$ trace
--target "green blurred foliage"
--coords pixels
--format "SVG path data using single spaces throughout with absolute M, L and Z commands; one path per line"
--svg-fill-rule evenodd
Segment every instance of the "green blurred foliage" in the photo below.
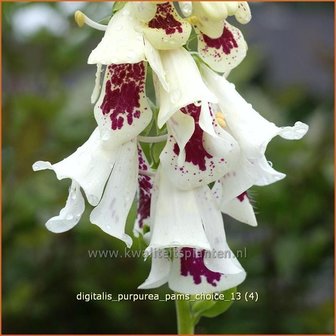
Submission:
M 90 97 L 94 82 L 95 67 L 86 65 L 87 56 L 103 35 L 86 27 L 81 29 L 75 26 L 70 13 L 64 11 L 60 3 L 42 4 L 59 14 L 69 25 L 64 34 L 56 34 L 45 28 L 24 36 L 17 32 L 13 18 L 22 10 L 37 5 L 32 3 L 2 3 L 3 57 L 3 333 L 175 333 L 175 314 L 173 302 L 142 302 L 76 301 L 78 292 L 141 293 L 136 288 L 147 276 L 150 266 L 149 260 L 145 262 L 140 258 L 88 258 L 87 249 L 125 249 L 124 245 L 88 222 L 89 205 L 79 225 L 67 233 L 56 235 L 47 231 L 42 224 L 63 207 L 67 195 L 68 181 L 59 182 L 51 172 L 32 173 L 31 164 L 40 159 L 56 162 L 70 154 L 88 138 L 95 126 Z M 237 302 L 224 314 L 214 319 L 203 318 L 198 326 L 197 333 L 333 333 L 333 183 L 334 179 L 333 154 L 334 123 L 332 109 L 333 97 L 313 94 L 304 83 L 290 83 L 279 91 L 268 76 L 272 65 L 259 49 L 250 44 L 248 57 L 229 77 L 252 105 L 266 117 L 280 125 L 288 125 L 299 119 L 310 124 L 310 131 L 303 141 L 292 142 L 276 139 L 270 144 L 267 154 L 278 170 L 289 174 L 282 182 L 263 188 L 254 187 L 251 192 L 258 216 L 259 228 L 250 228 L 225 217 L 228 240 L 233 250 L 247 248 L 247 258 L 239 260 L 248 272 L 247 279 L 237 290 L 259 292 L 259 302 Z M 97 18 L 109 15 L 111 7 L 105 3 L 87 3 L 82 10 Z M 304 15 L 310 4 L 289 4 L 280 4 Z M 332 5 L 319 3 L 320 12 L 333 14 Z M 150 291 L 162 294 L 170 290 L 166 287 Z M 332 77 L 332 62 L 327 61 L 327 67 Z M 244 32 L 248 39 L 248 27 L 244 27 Z M 136 240 L 133 249 L 140 248 Z M 130 218 L 128 232 L 132 231 Z

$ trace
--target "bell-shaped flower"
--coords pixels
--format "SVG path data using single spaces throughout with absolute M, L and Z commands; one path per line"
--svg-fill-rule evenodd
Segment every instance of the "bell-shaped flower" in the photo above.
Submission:
M 88 64 L 97 64 L 97 68 L 96 83 L 93 95 L 91 100 L 93 104 L 97 100 L 100 90 L 100 77 L 102 65 L 111 66 L 125 64 L 141 64 L 146 69 L 144 62 L 148 62 L 158 77 L 163 87 L 168 91 L 168 88 L 158 51 L 144 36 L 143 29 L 143 23 L 141 20 L 146 15 L 140 10 L 136 11 L 141 7 L 138 3 L 127 3 L 124 7 L 113 15 L 106 28 L 106 31 L 101 41 L 95 49 L 90 54 L 88 60 Z M 105 82 L 109 79 L 109 69 L 106 69 Z M 119 73 L 122 77 L 124 72 Z
M 161 165 L 173 183 L 181 189 L 190 189 L 213 182 L 230 170 L 238 158 L 239 148 L 237 143 L 229 133 L 217 127 L 215 117 L 212 111 L 212 103 L 217 102 L 217 100 L 204 84 L 197 66 L 191 55 L 185 49 L 181 48 L 173 51 L 161 51 L 161 56 L 163 67 L 167 75 L 168 86 L 172 89 L 167 93 L 161 85 L 159 90 L 160 108 L 158 119 L 159 128 L 167 122 L 168 134 L 168 141 L 160 156 Z
M 146 250 L 149 253 L 153 253 L 154 250 L 173 247 L 192 247 L 202 249 L 210 250 L 210 245 L 205 233 L 194 190 L 182 190 L 176 186 L 171 182 L 170 178 L 160 166 L 155 175 L 151 201 L 150 216 L 151 220 L 150 225 L 150 243 Z
M 136 192 L 138 173 L 138 165 L 136 152 L 137 148 L 135 140 L 129 141 L 112 150 L 109 143 L 101 139 L 98 128 L 97 127 L 88 140 L 71 155 L 65 159 L 55 164 L 44 161 L 38 161 L 33 166 L 33 171 L 48 169 L 53 170 L 59 180 L 67 178 L 72 180 L 68 199 L 65 206 L 58 216 L 52 218 L 46 223 L 46 227 L 51 231 L 57 233 L 64 232 L 72 228 L 78 223 L 85 208 L 84 201 L 80 188 L 82 188 L 90 204 L 95 207 L 90 216 L 91 222 L 97 225 L 105 232 L 124 241 L 129 247 L 132 241 L 130 237 L 124 233 L 127 216 L 133 201 Z
M 150 273 L 148 279 L 138 288 L 145 289 L 158 287 L 167 282 L 170 288 L 176 292 L 192 294 L 203 293 L 209 293 L 226 290 L 237 286 L 244 281 L 246 274 L 238 261 L 228 246 L 226 239 L 221 213 L 217 207 L 209 188 L 206 186 L 193 191 L 179 191 L 184 194 L 192 193 L 197 205 L 196 210 L 202 222 L 205 235 L 211 248 L 206 250 L 199 247 L 196 249 L 192 246 L 188 245 L 176 247 L 172 249 L 170 255 L 166 250 L 158 248 L 152 252 L 152 264 Z M 175 214 L 179 210 L 183 215 L 181 204 L 177 203 L 171 203 L 170 208 Z M 166 233 L 176 230 L 175 223 L 167 220 L 166 225 Z M 189 222 L 196 218 L 189 211 L 189 203 L 183 202 L 183 209 L 187 208 L 190 218 L 183 218 Z M 158 222 L 154 222 L 154 231 L 156 225 L 161 224 Z M 160 207 L 158 203 L 155 209 L 159 210 Z M 193 228 L 189 235 L 193 234 L 195 229 Z M 172 216 L 168 219 L 175 220 Z M 172 184 L 167 184 L 166 189 L 167 187 Z M 161 173 L 160 178 L 163 177 Z
M 187 42 L 191 32 L 191 25 L 187 21 L 182 19 L 177 12 L 172 2 L 166 2 L 162 3 L 155 3 L 156 11 L 153 17 L 144 24 L 143 31 L 145 37 L 156 49 L 163 50 L 175 49 L 183 46 Z M 148 2 L 148 4 L 142 3 L 142 7 L 149 7 L 154 5 Z
M 297 140 L 302 138 L 308 130 L 308 126 L 301 122 L 296 122 L 294 126 L 290 127 L 279 127 L 263 118 L 253 107 L 244 100 L 235 89 L 234 85 L 230 83 L 224 78 L 214 72 L 204 65 L 202 65 L 201 70 L 203 78 L 210 89 L 218 98 L 218 106 L 223 122 L 222 126 L 230 132 L 239 145 L 241 154 L 239 161 L 235 169 L 225 174 L 214 188 L 221 187 L 221 198 L 223 202 L 230 201 L 247 190 L 253 185 L 267 185 L 275 182 L 285 177 L 285 175 L 274 170 L 266 159 L 265 155 L 266 147 L 273 137 L 278 135 L 285 139 L 292 140 Z
M 251 14 L 247 2 L 235 2 L 231 1 L 217 2 L 206 2 L 193 2 L 190 20 L 197 34 L 198 42 L 198 52 L 200 57 L 213 69 L 226 75 L 234 68 L 245 58 L 247 50 L 247 45 L 240 30 L 229 24 L 226 20 L 228 16 L 234 15 L 239 22 L 244 24 L 249 22 L 251 18 Z M 189 5 L 182 4 L 181 6 L 186 14 L 190 13 Z
M 121 9 L 114 14 L 108 24 L 104 36 L 99 44 L 91 53 L 88 60 L 88 64 L 106 64 L 104 65 L 127 63 L 138 63 L 147 59 L 150 63 L 153 62 L 153 70 L 156 71 L 159 64 L 155 64 L 160 60 L 157 57 L 156 50 L 176 49 L 184 45 L 188 40 L 191 30 L 191 26 L 187 21 L 180 18 L 171 2 L 161 3 L 157 3 L 129 2 Z

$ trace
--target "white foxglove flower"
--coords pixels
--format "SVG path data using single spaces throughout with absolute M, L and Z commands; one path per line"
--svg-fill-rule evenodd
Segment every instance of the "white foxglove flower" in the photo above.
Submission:
M 147 60 L 160 79 L 164 87 L 168 89 L 165 84 L 165 75 L 162 71 L 159 57 L 156 50 L 176 49 L 184 45 L 188 40 L 191 30 L 191 25 L 187 22 L 179 17 L 172 3 L 169 2 L 156 4 L 150 3 L 136 3 L 127 3 L 123 8 L 113 15 L 107 27 L 103 39 L 91 53 L 88 60 L 88 64 L 101 64 L 105 65 L 129 63 L 137 63 Z
M 136 192 L 138 172 L 138 165 L 136 153 L 136 141 L 130 141 L 112 150 L 110 146 L 105 142 L 101 140 L 98 127 L 86 142 L 71 155 L 65 159 L 55 164 L 44 161 L 38 161 L 33 166 L 34 171 L 49 169 L 54 171 L 58 179 L 70 178 L 72 182 L 67 202 L 65 208 L 61 210 L 59 216 L 54 217 L 45 224 L 49 230 L 57 233 L 67 231 L 77 224 L 84 210 L 84 201 L 80 189 L 81 186 L 90 204 L 96 207 L 91 214 L 91 221 L 99 226 L 107 233 L 124 241 L 129 247 L 131 244 L 131 238 L 124 233 L 127 216 Z
M 176 49 L 186 44 L 191 32 L 191 25 L 180 17 L 174 7 L 173 2 L 156 3 L 156 12 L 153 18 L 144 25 L 143 31 L 144 35 L 153 46 L 154 48 L 162 50 Z M 146 6 L 153 6 L 150 3 Z
M 189 52 L 183 48 L 179 48 L 175 50 L 161 51 L 160 55 L 163 67 L 163 71 L 166 73 L 167 83 L 169 87 L 168 93 L 161 84 L 158 94 L 160 104 L 160 108 L 158 118 L 158 126 L 161 128 L 175 113 L 185 106 L 202 101 L 215 103 L 218 101 L 214 94 L 212 94 L 203 81 L 196 64 Z
M 207 251 L 203 249 L 196 249 L 189 247 L 178 247 L 173 250 L 173 255 L 169 257 L 165 250 L 160 249 L 156 250 L 152 253 L 152 266 L 148 279 L 138 288 L 143 289 L 155 288 L 162 285 L 167 282 L 170 288 L 177 292 L 192 294 L 203 293 L 210 293 L 218 291 L 223 291 L 234 287 L 243 282 L 246 276 L 245 272 L 231 250 L 227 245 L 221 213 L 217 208 L 208 186 L 195 190 L 194 195 L 197 203 L 199 215 L 202 219 L 205 234 L 212 249 Z M 172 206 L 176 208 L 181 208 L 180 204 L 173 203 Z M 167 229 L 175 230 L 171 226 Z
M 98 91 L 97 88 L 100 84 L 99 77 L 101 70 L 101 65 L 109 66 L 119 64 L 137 63 L 139 64 L 148 61 L 152 69 L 156 73 L 164 88 L 168 90 L 164 72 L 158 52 L 144 36 L 143 29 L 143 22 L 136 16 L 140 14 L 135 10 L 140 6 L 128 2 L 123 8 L 113 15 L 106 29 L 104 36 L 99 44 L 90 54 L 88 60 L 88 64 L 97 64 L 97 79 L 94 91 Z M 108 75 L 108 71 L 106 71 L 106 78 Z M 91 102 L 95 102 L 94 97 Z
M 176 187 L 162 169 L 159 166 L 154 181 L 150 216 L 151 222 L 150 243 L 147 249 L 148 253 L 152 253 L 155 250 L 173 247 L 191 247 L 209 250 L 211 248 L 205 233 L 195 194 L 193 190 L 182 190 Z
M 252 108 L 239 94 L 235 89 L 234 85 L 230 83 L 224 78 L 203 65 L 201 69 L 203 77 L 208 86 L 218 98 L 218 106 L 222 114 L 225 121 L 225 127 L 235 139 L 238 143 L 241 151 L 240 159 L 235 169 L 225 175 L 220 180 L 221 196 L 222 202 L 228 202 L 244 192 L 253 185 L 267 185 L 275 182 L 285 177 L 285 175 L 274 170 L 267 161 L 265 155 L 266 148 L 271 139 L 278 135 L 285 139 L 292 140 L 297 140 L 302 138 L 308 130 L 308 126 L 301 122 L 296 122 L 293 127 L 278 127 L 273 123 L 268 121 Z
M 241 23 L 248 23 L 252 17 L 247 2 L 230 2 L 193 2 L 192 7 L 192 16 L 189 20 L 193 23 L 198 39 L 198 52 L 200 57 L 212 68 L 217 71 L 228 75 L 231 70 L 241 63 L 241 61 L 245 58 L 247 50 L 247 45 L 240 30 L 229 24 L 226 20 L 227 16 L 235 15 L 236 19 Z
M 212 111 L 212 103 L 217 102 L 217 98 L 212 94 L 203 82 L 196 64 L 191 55 L 185 49 L 181 48 L 173 51 L 165 51 L 160 53 L 164 70 L 167 74 L 167 82 L 172 91 L 166 92 L 161 85 L 159 90 L 160 108 L 158 119 L 159 127 L 167 122 L 168 130 L 168 141 L 160 156 L 160 160 L 162 167 L 173 183 L 181 189 L 190 189 L 213 182 L 230 170 L 238 158 L 239 148 L 237 143 L 229 133 L 217 127 L 215 117 Z
M 178 188 L 188 190 L 213 182 L 232 170 L 236 165 L 239 158 L 239 146 L 235 139 L 227 132 L 223 129 L 220 133 L 208 134 L 202 127 L 201 121 L 202 106 L 198 106 L 194 104 L 190 104 L 183 108 L 168 123 L 169 134 L 168 141 L 161 154 L 160 159 L 162 168 L 170 179 Z M 190 136 L 182 138 L 182 134 L 184 125 L 180 120 L 187 117 L 192 118 L 194 127 L 192 132 L 189 133 Z M 207 105 L 206 113 L 212 113 L 208 105 Z M 213 118 L 212 123 L 216 123 L 215 118 Z
M 33 168 L 44 169 L 53 169 L 59 179 L 70 178 L 82 187 L 87 196 L 89 203 L 96 207 L 91 214 L 90 218 L 92 222 L 111 235 L 124 241 L 130 247 L 132 239 L 124 233 L 126 219 L 137 189 L 138 167 L 136 144 L 135 138 L 146 128 L 152 118 L 152 112 L 145 93 L 146 65 L 143 61 L 138 63 L 112 64 L 107 67 L 102 90 L 94 109 L 98 127 L 87 142 L 68 158 L 54 165 L 40 162 Z M 102 194 L 106 184 L 105 195 Z

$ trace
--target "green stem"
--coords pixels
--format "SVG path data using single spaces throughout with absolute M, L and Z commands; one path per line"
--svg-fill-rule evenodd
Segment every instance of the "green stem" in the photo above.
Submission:
M 190 304 L 188 300 L 180 300 L 176 299 L 175 301 L 176 305 L 177 323 L 178 334 L 181 335 L 193 335 L 194 333 L 194 324 L 190 308 Z

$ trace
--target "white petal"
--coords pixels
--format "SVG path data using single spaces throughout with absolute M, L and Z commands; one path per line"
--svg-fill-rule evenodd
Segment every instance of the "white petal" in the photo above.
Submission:
M 221 205 L 221 210 L 222 212 L 227 214 L 237 220 L 252 226 L 257 226 L 257 223 L 254 211 L 252 206 L 246 193 L 244 193 L 237 197 L 236 197 L 230 201 Z
M 210 189 L 207 186 L 196 190 L 198 206 L 206 233 L 212 249 L 211 251 L 198 251 L 185 248 L 178 250 L 179 256 L 174 258 L 172 270 L 169 279 L 169 287 L 173 290 L 179 292 L 192 294 L 203 293 L 210 293 L 219 291 L 223 291 L 236 286 L 243 282 L 246 276 L 245 272 L 234 255 L 227 245 L 225 235 L 222 217 L 220 212 L 216 205 L 216 203 L 212 197 Z
M 146 40 L 148 39 L 144 39 L 145 47 L 145 52 L 146 58 L 149 63 L 149 64 L 157 76 L 164 90 L 169 91 L 169 86 L 167 82 L 166 75 L 165 71 L 164 71 L 159 52 Z
M 231 15 L 235 15 L 235 14 L 239 8 L 239 4 L 240 4 L 239 2 L 231 1 L 225 1 L 228 12 L 228 15 L 231 16 Z
M 219 72 L 226 73 L 240 64 L 245 57 L 247 52 L 247 45 L 240 30 L 225 21 L 222 33 L 218 38 L 211 38 L 197 29 L 196 30 L 198 34 L 198 51 L 200 56 L 203 60 L 206 63 L 214 70 Z
M 91 103 L 94 104 L 97 100 L 99 96 L 101 88 L 101 76 L 102 68 L 101 64 L 97 64 L 97 69 L 96 73 L 95 84 L 91 97 Z
M 70 188 L 69 193 L 68 199 L 67 199 L 65 207 L 60 211 L 59 215 L 52 218 L 48 220 L 46 224 L 46 228 L 50 231 L 56 233 L 61 233 L 69 230 L 73 228 L 79 221 L 85 209 L 85 202 L 80 190 L 80 186 L 75 182 L 73 181 Z
M 211 109 L 210 111 L 209 103 L 204 101 L 202 101 L 201 107 L 201 111 L 199 119 L 199 124 L 202 130 L 210 135 L 215 138 L 218 138 L 218 135 L 215 130 L 215 119 Z
M 286 175 L 273 169 L 269 162 L 267 160 L 265 156 L 264 156 L 252 164 L 256 167 L 254 172 L 257 177 L 255 183 L 255 185 L 262 186 L 268 185 L 278 181 L 286 177 Z
M 242 23 L 240 24 L 245 24 L 249 22 L 251 19 L 251 12 L 249 6 L 247 2 L 239 2 L 237 11 L 235 12 L 235 16 L 238 22 Z
M 118 152 L 118 157 L 112 171 L 103 196 L 101 201 L 97 207 L 91 212 L 90 219 L 92 223 L 97 225 L 105 232 L 124 241 L 129 248 L 132 243 L 132 238 L 125 233 L 125 227 L 128 214 L 133 202 L 137 187 L 138 170 L 137 153 L 137 148 L 135 140 L 123 145 Z
M 234 139 L 227 133 L 228 139 L 220 139 L 212 141 L 210 138 L 206 140 L 207 144 L 202 139 L 202 134 L 200 140 L 197 132 L 192 138 L 185 147 L 186 159 L 182 166 L 179 160 L 179 148 L 172 135 L 168 139 L 166 145 L 160 155 L 160 161 L 163 169 L 173 184 L 180 189 L 189 190 L 215 181 L 235 167 L 238 156 L 239 150 Z M 206 147 L 214 152 L 225 153 L 225 156 L 213 156 L 204 148 Z M 203 137 L 206 138 L 205 132 Z
M 154 47 L 155 48 L 161 50 L 166 50 L 175 49 L 183 46 L 187 41 L 191 32 L 191 27 L 189 23 L 181 18 L 176 11 L 172 2 L 166 2 L 164 3 L 157 4 L 157 10 L 155 15 L 153 19 L 144 27 L 143 32 L 145 36 Z
M 161 249 L 171 247 L 193 247 L 203 249 L 209 249 L 209 245 L 204 233 L 201 219 L 198 210 L 193 191 L 183 191 L 175 188 L 159 167 L 157 174 L 159 177 L 156 182 L 159 184 L 156 205 L 153 218 L 153 224 L 150 244 L 146 251 L 152 252 L 155 249 Z
M 240 150 L 239 146 L 236 140 L 225 130 L 218 126 L 216 122 L 214 121 L 215 136 L 206 132 L 204 133 L 203 138 L 203 145 L 207 152 L 211 154 L 212 156 L 217 157 L 225 158 L 226 161 L 230 163 L 230 167 L 234 167 L 239 160 Z
M 156 11 L 156 7 L 155 3 L 151 2 L 132 2 L 130 8 L 133 15 L 135 17 L 139 20 L 143 22 L 147 22 L 151 20 L 155 15 Z
M 132 4 L 128 2 L 121 10 L 114 14 L 109 23 L 103 39 L 91 53 L 88 60 L 88 64 L 98 64 L 98 63 L 106 65 L 128 63 L 137 63 L 145 60 L 145 55 L 144 44 L 142 35 L 139 31 L 137 20 L 131 14 L 131 8 Z
M 95 117 L 103 140 L 108 142 L 114 148 L 133 139 L 144 130 L 152 119 L 152 112 L 147 99 L 145 90 L 146 76 L 146 65 L 144 61 L 136 64 L 129 64 L 111 65 L 107 67 L 102 89 L 101 94 L 94 108 Z
M 179 147 L 180 152 L 178 156 L 178 166 L 182 166 L 185 160 L 185 152 L 184 148 L 194 132 L 195 128 L 194 119 L 190 116 L 185 114 L 178 110 L 171 118 L 168 122 L 168 126 L 170 131 L 174 137 L 175 140 Z
M 192 1 L 179 1 L 178 4 L 182 13 L 185 17 L 189 17 L 192 13 L 192 10 L 193 6 Z
M 48 162 L 40 161 L 35 163 L 33 166 L 34 171 L 47 169 L 54 170 L 58 179 L 70 178 L 78 183 L 83 188 L 88 200 L 91 205 L 97 205 L 101 197 L 107 180 L 116 159 L 116 152 L 109 150 L 101 140 L 98 128 L 97 127 L 88 140 L 71 155 L 65 159 L 55 164 Z
M 197 200 L 206 234 L 212 249 L 218 253 L 220 251 L 226 252 L 227 251 L 231 251 L 231 253 L 227 253 L 225 258 L 216 257 L 210 255 L 208 258 L 206 254 L 204 261 L 207 267 L 212 270 L 225 274 L 236 274 L 242 272 L 242 268 L 234 255 L 228 246 L 225 233 L 223 220 L 220 209 L 218 208 L 211 191 L 207 185 L 197 190 Z
M 295 123 L 293 127 L 284 127 L 280 128 L 279 133 L 280 136 L 285 139 L 290 140 L 300 140 L 307 132 L 309 128 L 309 126 L 299 121 Z
M 196 25 L 195 29 L 212 38 L 217 38 L 222 35 L 224 27 L 224 20 L 228 14 L 226 5 L 222 2 L 193 2 L 193 14 L 196 18 Z
M 213 190 L 219 202 L 224 204 L 243 193 L 254 185 L 267 185 L 278 181 L 284 178 L 285 174 L 275 171 L 268 163 L 265 157 L 259 159 L 251 162 L 243 155 L 242 155 L 236 166 L 229 172 L 224 175 L 219 181 L 215 183 Z
M 138 287 L 138 289 L 149 289 L 159 287 L 166 283 L 168 280 L 169 275 L 171 266 L 171 262 L 165 254 L 168 251 L 162 250 L 158 250 L 153 252 L 152 257 L 152 261 L 151 270 L 149 275 L 145 282 Z
M 275 124 L 268 121 L 255 111 L 252 106 L 245 101 L 235 89 L 234 85 L 230 83 L 224 78 L 218 75 L 205 66 L 201 66 L 203 77 L 209 87 L 219 99 L 219 105 L 229 128 L 235 138 L 238 142 L 247 159 L 251 160 L 262 157 L 270 140 L 277 135 L 287 139 L 299 139 L 308 131 L 308 126 L 300 122 L 296 123 L 293 127 L 278 128 Z
M 200 20 L 209 21 L 216 21 L 225 19 L 228 15 L 227 7 L 226 2 L 221 1 L 219 2 L 202 1 L 200 2 L 195 2 L 193 5 L 193 14 L 199 18 Z
M 210 92 L 203 82 L 196 64 L 191 55 L 183 48 L 170 51 L 162 51 L 161 54 L 162 63 L 167 76 L 167 80 L 170 88 L 169 95 L 162 87 L 160 91 L 160 109 L 158 119 L 158 126 L 161 128 L 173 114 L 183 107 L 192 103 L 200 101 L 215 102 L 217 101 L 216 97 Z
M 179 293 L 190 294 L 211 293 L 222 290 L 217 286 L 222 276 L 220 273 L 209 270 L 204 264 L 202 254 L 206 251 L 200 251 L 187 248 L 177 250 L 176 256 L 173 260 L 172 268 L 170 274 L 168 283 L 170 288 L 174 291 Z
M 208 269 L 224 274 L 218 285 L 222 291 L 239 285 L 240 283 L 244 281 L 246 274 L 236 257 L 227 244 L 226 239 L 223 220 L 220 211 L 217 207 L 209 187 L 205 186 L 198 194 L 198 202 L 206 233 L 207 236 L 211 245 L 213 254 L 205 255 L 204 263 Z
M 246 275 L 243 269 L 240 269 L 238 273 L 233 274 L 229 273 L 222 273 L 211 270 L 204 264 L 204 260 L 202 254 L 207 252 L 205 251 L 198 251 L 190 249 L 182 249 L 177 252 L 181 256 L 174 259 L 168 282 L 170 287 L 173 291 L 188 294 L 212 293 L 226 290 L 235 287 L 244 281 Z
M 202 21 L 198 23 L 195 27 L 195 30 L 199 33 L 201 33 L 211 38 L 215 39 L 219 38 L 222 34 L 225 26 L 225 22 L 226 21 L 223 20 L 219 21 Z

